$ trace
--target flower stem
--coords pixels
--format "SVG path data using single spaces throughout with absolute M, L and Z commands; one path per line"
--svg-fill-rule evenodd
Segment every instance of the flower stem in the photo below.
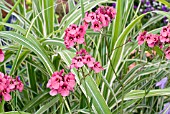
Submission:
M 4 102 L 3 98 L 0 104 L 0 113 L 3 113 L 4 111 L 4 106 L 5 100 Z

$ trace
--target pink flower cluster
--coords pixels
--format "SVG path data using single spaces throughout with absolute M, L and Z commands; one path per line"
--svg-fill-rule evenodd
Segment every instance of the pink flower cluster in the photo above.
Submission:
M 65 30 L 64 43 L 67 49 L 69 49 L 75 45 L 78 44 L 83 44 L 85 43 L 85 39 L 84 37 L 86 33 L 86 31 L 88 27 L 89 23 L 91 23 L 91 28 L 95 31 L 100 31 L 102 27 L 107 27 L 111 21 L 115 18 L 116 12 L 116 11 L 113 7 L 105 6 L 107 7 L 102 6 L 100 7 L 94 12 L 86 13 L 85 16 L 83 25 L 78 26 L 74 24 L 71 25 Z
M 155 46 L 160 46 L 161 49 L 162 47 L 161 36 L 156 34 L 150 34 L 152 33 L 148 34 L 147 33 L 145 30 L 144 32 L 140 33 L 139 34 L 138 38 L 137 36 L 138 44 L 141 45 L 146 41 L 149 47 L 151 47 L 151 48 Z
M 57 71 L 53 73 L 51 78 L 50 79 L 47 84 L 47 88 L 49 88 L 52 90 L 48 93 L 52 96 L 54 96 L 58 94 L 58 93 L 62 95 L 63 96 L 68 96 L 71 90 L 72 92 L 74 89 L 74 87 L 76 83 L 75 79 L 75 75 L 72 73 L 71 72 L 65 75 L 63 75 L 64 71 L 64 69 L 58 72 Z
M 71 69 L 74 68 L 78 69 L 82 67 L 84 66 L 82 65 L 86 65 L 90 68 L 96 72 L 94 73 L 99 73 L 102 69 L 103 71 L 103 68 L 98 61 L 97 63 L 94 58 L 89 54 L 88 53 L 85 49 L 81 49 L 80 51 L 76 52 L 76 56 L 72 59 L 72 62 L 70 66 Z
M 169 44 L 170 42 L 170 24 L 166 25 L 168 26 L 163 27 L 161 31 L 160 30 L 160 35 L 156 34 L 147 34 L 147 32 L 145 31 L 141 33 L 140 32 L 138 38 L 137 36 L 138 44 L 141 45 L 146 41 L 149 47 L 153 48 L 155 46 L 159 46 L 162 50 L 165 44 Z M 169 47 L 164 50 L 164 51 L 166 59 L 170 59 L 170 47 Z
M 79 44 L 83 44 L 85 41 L 84 36 L 86 33 L 86 28 L 87 30 L 86 26 L 81 26 L 83 25 L 79 26 L 78 26 L 74 24 L 70 25 L 65 31 L 64 42 L 66 46 L 67 49 L 69 49 L 75 45 L 76 43 Z
M 11 99 L 10 91 L 11 92 L 15 90 L 19 90 L 19 92 L 23 92 L 22 91 L 24 87 L 23 83 L 20 81 L 19 77 L 15 77 L 17 78 L 15 79 L 10 76 L 4 75 L 1 71 L 0 74 L 0 102 L 1 102 L 3 98 L 5 101 L 10 101 Z
M 91 28 L 95 31 L 100 31 L 102 27 L 107 27 L 111 21 L 115 18 L 116 12 L 116 10 L 112 7 L 108 6 L 104 7 L 106 6 L 102 6 L 100 7 L 94 12 L 87 13 L 86 12 L 85 17 L 84 19 L 85 23 L 90 23 L 91 21 Z
M 87 13 L 86 12 L 85 17 L 83 20 L 83 25 L 78 26 L 74 24 L 71 25 L 65 30 L 64 43 L 67 49 L 69 49 L 72 47 L 73 47 L 78 44 L 85 44 L 85 39 L 84 37 L 86 33 L 86 31 L 90 23 L 91 23 L 91 28 L 95 31 L 100 31 L 102 27 L 107 27 L 111 21 L 115 18 L 116 12 L 116 10 L 112 7 L 108 7 L 100 6 L 95 12 Z M 52 96 L 53 96 L 59 93 L 63 96 L 68 96 L 70 91 L 73 91 L 75 84 L 75 78 L 74 74 L 70 73 L 64 76 L 63 75 L 64 70 L 59 71 L 61 72 L 54 72 L 54 73 L 48 82 L 47 87 L 51 89 L 50 94 Z M 98 61 L 97 63 L 94 58 L 89 54 L 87 52 L 85 49 L 79 49 L 81 50 L 76 52 L 76 56 L 72 59 L 72 62 L 70 66 L 70 69 L 74 68 L 78 69 L 86 65 L 90 68 L 96 72 L 94 73 L 99 73 L 103 68 Z
M 167 26 L 163 27 L 161 31 L 160 30 L 161 42 L 166 43 L 170 43 L 170 24 Z

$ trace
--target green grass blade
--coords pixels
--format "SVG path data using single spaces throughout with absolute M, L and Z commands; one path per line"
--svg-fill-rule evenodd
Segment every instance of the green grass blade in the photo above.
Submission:
M 52 74 L 55 70 L 55 69 L 52 63 L 48 57 L 47 54 L 43 48 L 38 41 L 35 40 L 37 39 L 31 38 L 33 39 L 29 38 L 29 39 L 24 37 L 24 36 L 18 34 L 14 32 L 7 32 L 3 31 L 3 33 L 1 30 L 0 35 L 0 36 L 13 40 L 17 42 L 26 47 L 38 55 L 44 64 L 44 65 L 46 68 L 46 69 L 51 76 Z

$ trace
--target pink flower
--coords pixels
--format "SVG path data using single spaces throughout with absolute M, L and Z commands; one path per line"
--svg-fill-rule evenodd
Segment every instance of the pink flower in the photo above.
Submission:
M 84 38 L 84 34 L 77 33 L 76 36 L 76 42 L 79 44 L 83 44 L 85 40 Z
M 101 6 L 95 11 L 97 15 L 98 14 L 106 14 L 107 12 L 106 7 L 102 6 Z
M 67 49 L 69 49 L 75 45 L 76 43 L 81 44 L 83 44 L 85 40 L 84 37 L 84 36 L 86 32 L 86 28 L 87 30 L 86 26 L 82 25 L 84 26 L 81 25 L 79 28 L 77 25 L 73 24 L 71 25 L 65 30 L 64 43 Z
M 110 17 L 109 16 L 105 14 L 106 15 L 102 14 L 99 14 L 99 19 L 102 24 L 103 27 L 107 27 L 108 26 L 110 21 Z
M 82 66 L 88 64 L 86 65 L 97 73 L 101 71 L 102 69 L 103 71 L 103 69 L 99 62 L 96 62 L 94 58 L 90 55 L 89 55 L 85 49 L 81 49 L 81 50 L 76 52 L 76 56 L 72 59 L 72 62 L 70 66 L 70 69 L 74 68 L 78 68 L 77 69 L 82 67 L 84 67 Z
M 169 42 L 170 42 L 170 40 L 168 36 L 165 37 L 161 36 L 160 35 L 160 40 L 162 43 Z
M 108 15 L 109 16 L 111 20 L 115 18 L 116 14 L 116 9 L 112 8 L 114 7 L 106 6 L 107 7 L 102 6 L 100 7 L 95 11 L 97 15 L 101 14 Z
M 112 19 L 114 19 L 116 15 L 116 9 L 115 9 L 112 7 L 107 7 L 107 15 Z
M 160 36 L 159 35 L 151 34 L 150 33 L 151 38 L 148 40 L 147 41 L 149 47 L 153 47 L 159 44 L 160 40 Z M 147 34 L 146 37 L 147 39 Z
M 98 73 L 102 70 L 104 70 L 100 64 L 99 62 L 95 62 L 93 67 L 91 68 L 96 72 L 94 73 Z
M 55 89 L 58 89 L 61 84 L 62 86 L 63 81 L 62 83 L 62 77 L 58 76 L 54 76 L 56 77 L 52 77 L 51 80 L 51 87 Z
M 4 74 L 0 72 L 0 91 L 3 91 L 5 89 L 6 83 L 6 79 L 4 78 Z
M 52 89 L 51 84 L 52 83 L 51 80 L 50 78 L 46 86 L 46 87 Z
M 148 32 L 145 31 L 138 34 L 140 35 L 137 37 L 138 43 L 140 45 L 142 45 L 144 42 L 146 37 L 146 33 Z
M 158 46 L 159 46 L 161 50 L 163 47 L 163 43 L 161 42 L 159 42 Z
M 69 48 L 74 46 L 75 44 L 76 39 L 74 35 L 70 34 L 66 34 L 68 35 L 64 38 L 65 41 L 64 42 L 67 48 L 68 47 Z
M 94 65 L 95 59 L 90 55 L 85 55 L 84 59 L 84 63 L 87 64 L 88 67 L 92 68 Z
M 166 25 L 165 28 L 164 26 L 160 32 L 161 36 L 166 37 L 167 37 L 169 33 L 168 34 L 168 29 Z
M 78 67 L 76 65 L 77 61 L 75 57 L 72 59 L 72 62 L 70 66 L 70 69 L 74 68 L 78 69 Z
M 153 35 L 151 34 L 147 34 L 146 36 L 146 40 L 148 44 L 152 43 L 153 41 Z
M 55 89 L 53 89 L 48 93 L 52 96 L 54 96 L 58 94 L 58 91 Z
M 16 78 L 16 83 L 15 81 L 16 85 L 16 89 L 20 92 L 22 92 L 24 88 L 24 85 L 20 80 L 18 76 Z
M 75 59 L 76 67 L 80 68 L 81 67 L 84 65 L 83 62 L 83 58 L 81 56 L 77 56 Z
M 170 47 L 168 47 L 165 51 L 165 53 L 166 57 L 165 55 L 166 59 L 170 60 Z
M 63 96 L 64 96 L 64 97 L 69 95 L 70 91 L 69 92 L 70 88 L 66 82 L 64 82 L 62 86 L 59 87 L 58 92 L 59 93 Z
M 14 90 L 17 84 L 17 83 L 15 79 L 11 79 L 10 81 L 9 88 L 12 90 Z
M 95 31 L 100 31 L 102 27 L 102 26 L 99 21 L 96 20 L 92 22 L 92 24 L 91 28 Z
M 0 74 L 0 79 L 4 78 L 4 75 L 1 71 Z
M 58 75 L 54 76 L 52 76 L 50 80 L 48 82 L 47 87 L 53 89 L 58 89 L 61 84 L 62 86 L 63 81 L 62 83 L 62 77 Z
M 58 75 L 62 77 L 64 72 L 64 69 L 60 70 L 59 72 L 57 71 L 52 74 L 53 78 L 54 76 L 58 76 Z
M 89 23 L 90 22 L 94 21 L 96 18 L 96 13 L 92 12 L 88 14 L 87 12 L 85 15 L 85 16 L 84 20 Z
M 12 97 L 11 96 L 9 93 L 11 91 L 7 88 L 3 90 L 2 93 L 3 96 L 5 101 L 10 101 Z
M 88 17 L 90 17 L 90 21 L 93 22 L 91 21 L 95 21 L 96 17 L 96 13 L 92 12 L 90 13 L 89 13 Z
M 58 90 L 60 86 L 63 85 L 63 80 L 62 76 L 63 78 L 64 69 L 60 70 L 59 72 L 57 71 L 53 73 L 51 78 L 50 79 L 47 84 L 47 88 L 50 88 L 52 90 L 48 93 L 52 96 L 54 96 L 59 93 L 58 92 L 57 88 Z
M 86 33 L 87 28 L 86 27 L 85 25 L 81 25 L 80 27 L 79 25 L 78 31 L 80 34 L 85 35 Z
M 103 6 L 99 7 L 96 11 L 96 12 L 85 13 L 85 16 L 83 20 L 83 25 L 82 25 L 78 27 L 77 25 L 73 24 L 71 25 L 65 30 L 64 43 L 67 49 L 69 49 L 75 45 L 76 44 L 84 44 L 85 46 L 85 42 L 84 35 L 86 34 L 86 30 L 87 30 L 89 24 L 91 24 L 91 28 L 95 31 L 100 31 L 102 27 L 107 27 L 112 20 L 113 19 L 114 19 L 116 14 L 116 10 L 112 7 L 106 7 Z
M 51 96 L 56 96 L 54 95 L 61 94 L 63 96 L 68 96 L 71 90 L 72 92 L 74 89 L 74 87 L 76 83 L 75 79 L 75 75 L 72 73 L 71 72 L 65 75 L 63 75 L 64 71 L 64 69 L 59 72 L 55 71 L 57 72 L 54 72 L 52 76 L 49 80 L 47 84 L 47 88 L 50 88 L 51 89 L 49 93 Z
M 160 36 L 160 41 L 164 43 L 166 42 L 170 42 L 170 38 L 169 40 L 170 36 L 170 29 L 169 25 L 164 27 L 163 27 L 161 31 L 160 32 L 161 38 Z
M 136 65 L 135 61 L 134 64 L 133 62 L 130 66 L 129 64 L 129 68 L 128 66 L 129 70 L 133 69 Z
M 22 82 L 20 81 L 18 77 L 15 79 L 14 79 L 10 76 L 4 75 L 4 74 L 0 72 L 0 100 L 1 102 L 3 96 L 5 101 L 10 101 L 12 97 L 11 98 L 10 92 L 14 91 L 15 90 L 19 90 L 21 92 L 22 91 L 24 86 Z
M 16 88 L 19 92 L 22 92 L 24 88 L 24 84 L 20 81 L 19 81 Z
M 68 33 L 73 35 L 77 32 L 78 26 L 74 24 L 72 24 L 72 26 L 71 24 L 67 30 L 66 28 L 66 32 L 70 32 Z
M 4 60 L 4 54 L 2 50 L 0 48 L 0 62 L 3 62 Z
M 88 53 L 85 49 L 81 49 L 81 50 L 76 52 L 76 55 L 83 56 L 87 55 Z
M 70 88 L 70 90 L 73 90 L 76 83 L 75 80 L 75 75 L 74 74 L 70 72 L 70 73 L 65 75 L 64 78 L 64 82 L 66 82 Z
M 85 14 L 85 16 L 83 20 L 87 23 L 91 22 L 91 18 L 87 15 L 89 15 L 87 11 Z
M 82 56 L 77 56 L 73 58 L 72 61 L 71 66 L 70 64 L 70 69 L 75 68 L 77 69 L 82 67 L 84 65 Z
M 86 29 L 84 30 L 87 30 L 89 25 L 89 23 L 85 21 L 84 21 L 82 26 Z

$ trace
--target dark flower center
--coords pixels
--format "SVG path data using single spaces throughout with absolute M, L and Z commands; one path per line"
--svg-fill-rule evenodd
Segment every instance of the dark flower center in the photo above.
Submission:
M 78 62 L 82 61 L 81 58 L 78 58 L 77 60 Z
M 76 30 L 75 29 L 77 28 L 73 26 L 72 29 Z
M 74 38 L 72 37 L 69 38 L 72 42 Z
M 87 61 L 90 61 L 92 59 L 89 57 L 88 56 Z
M 70 80 L 70 78 L 66 78 L 68 79 L 65 81 L 69 82 Z
M 62 89 L 66 89 L 67 87 L 67 85 L 63 85 L 62 88 Z
M 94 27 L 99 27 L 99 25 L 97 24 L 95 24 Z
M 58 78 L 56 78 L 56 82 L 60 82 L 60 79 Z
M 91 16 L 91 19 L 94 19 L 94 16 Z
M 164 27 L 163 32 L 166 32 L 168 30 L 165 28 Z

